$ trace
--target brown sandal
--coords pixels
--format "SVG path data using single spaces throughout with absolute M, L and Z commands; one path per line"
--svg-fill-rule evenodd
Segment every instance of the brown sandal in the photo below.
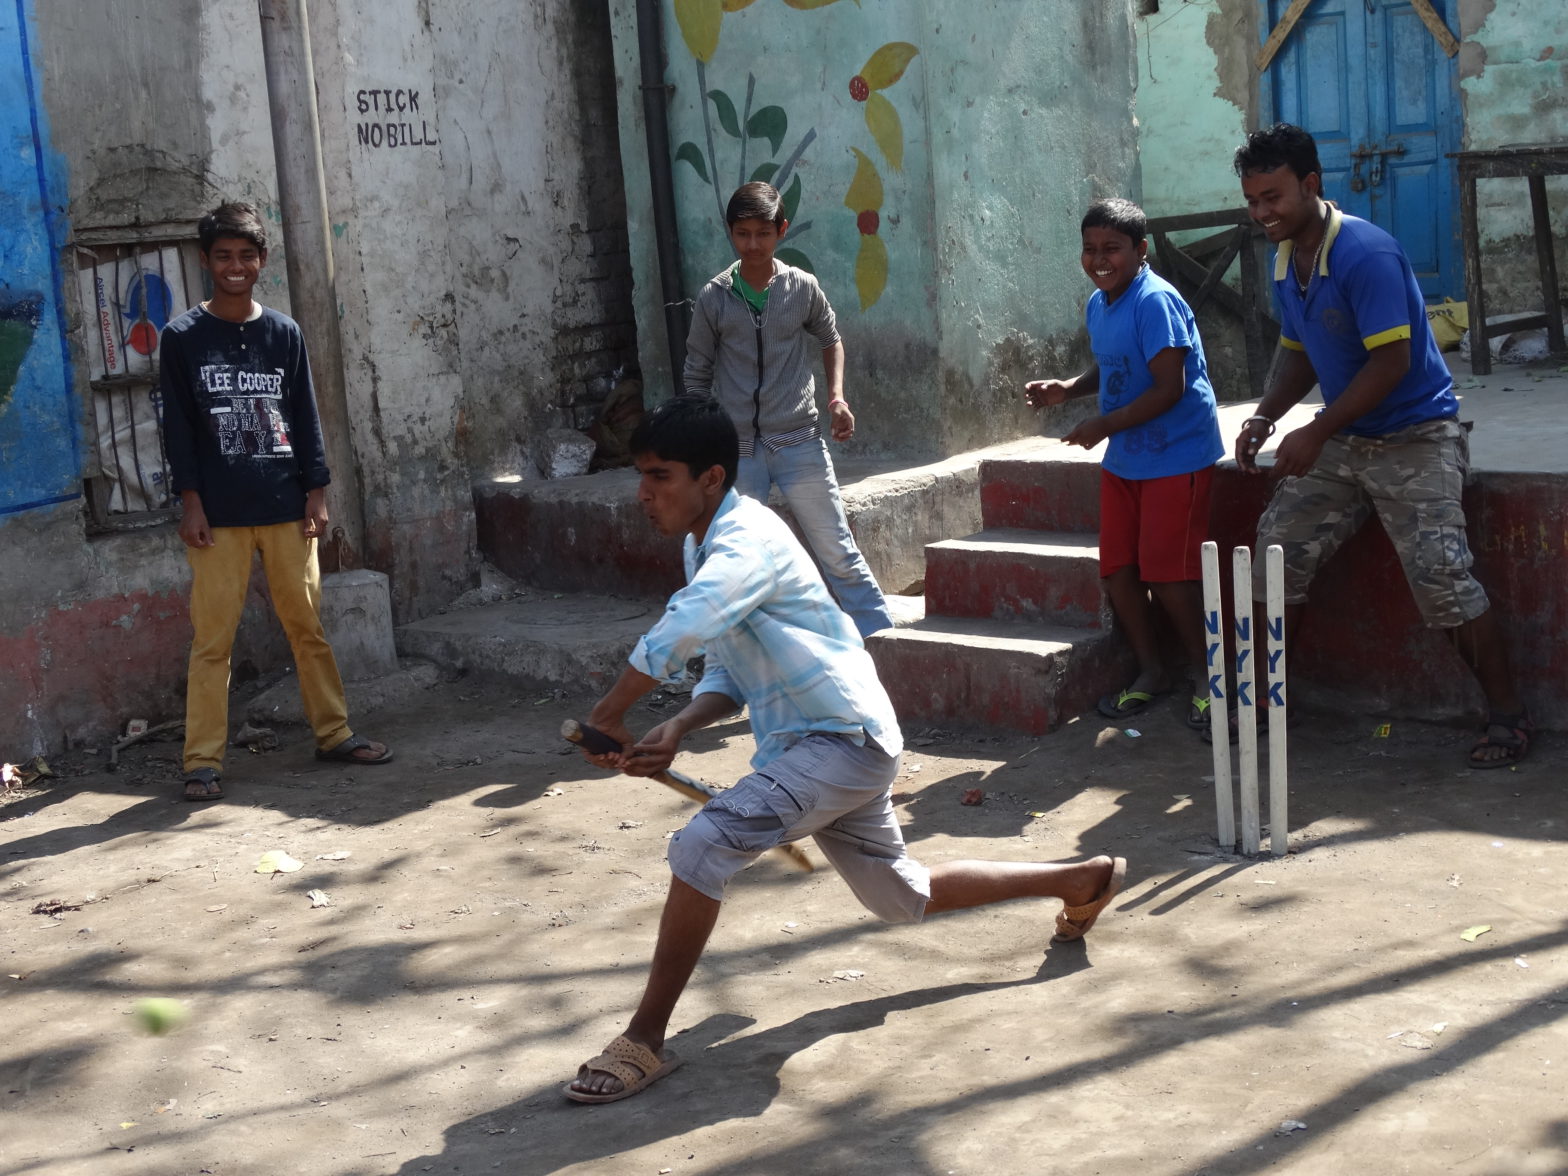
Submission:
M 1115 856 L 1112 860 L 1112 872 L 1110 878 L 1098 896 L 1088 904 L 1076 907 L 1066 906 L 1056 917 L 1056 933 L 1052 939 L 1052 943 L 1065 943 L 1083 938 L 1092 927 L 1103 910 L 1121 889 L 1125 881 L 1127 863 L 1125 858 Z
M 567 1098 L 576 1102 L 590 1104 L 608 1103 L 635 1095 L 679 1066 L 681 1060 L 668 1049 L 657 1055 L 646 1047 L 620 1035 L 610 1043 L 603 1052 L 580 1066 L 576 1080 L 584 1079 L 591 1072 L 607 1073 L 619 1079 L 623 1085 L 621 1090 L 612 1093 L 598 1094 L 574 1090 L 569 1083 L 562 1089 Z
M 224 795 L 219 780 L 219 776 L 216 770 L 211 768 L 199 768 L 186 773 L 183 786 L 183 797 L 185 801 L 197 802 L 221 799 Z
M 1502 715 L 1494 712 L 1489 715 L 1486 726 L 1469 753 L 1469 766 L 1474 769 L 1485 770 L 1513 766 L 1525 757 L 1530 745 L 1530 732 L 1534 729 L 1527 711 L 1512 715 Z M 1484 749 L 1496 747 L 1502 750 L 1503 754 L 1494 758 L 1478 759 L 1476 754 Z

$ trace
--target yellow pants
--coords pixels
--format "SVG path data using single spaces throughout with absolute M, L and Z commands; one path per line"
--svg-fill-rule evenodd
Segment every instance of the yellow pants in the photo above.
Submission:
M 228 738 L 228 699 L 232 643 L 244 608 L 254 553 L 260 552 L 274 608 L 292 649 L 305 713 L 320 749 L 329 749 L 350 737 L 344 691 L 335 658 L 319 623 L 320 581 L 315 539 L 303 536 L 299 521 L 266 527 L 212 527 L 213 546 L 186 548 L 193 574 L 190 611 L 194 632 L 188 670 L 184 770 L 221 769 Z

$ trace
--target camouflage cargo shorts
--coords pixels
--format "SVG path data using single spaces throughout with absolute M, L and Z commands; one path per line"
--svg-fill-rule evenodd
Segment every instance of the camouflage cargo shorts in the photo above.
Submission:
M 1468 545 L 1461 496 L 1469 465 L 1468 435 L 1459 422 L 1450 419 L 1426 422 L 1376 439 L 1339 434 L 1326 443 L 1317 463 L 1307 475 L 1283 479 L 1259 521 L 1253 588 L 1255 600 L 1265 599 L 1263 551 L 1272 543 L 1283 546 L 1286 603 L 1303 603 L 1316 569 L 1359 529 L 1375 509 L 1396 550 L 1419 609 L 1428 628 L 1454 628 L 1483 614 L 1489 606 L 1485 591 L 1469 571 L 1474 560 Z

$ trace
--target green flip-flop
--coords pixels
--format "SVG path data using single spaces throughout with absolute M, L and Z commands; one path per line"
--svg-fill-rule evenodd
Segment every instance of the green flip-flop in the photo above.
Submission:
M 1203 732 L 1209 730 L 1211 719 L 1211 699 L 1204 695 L 1193 694 L 1185 719 L 1187 726 L 1192 730 Z
M 1102 716 L 1116 720 L 1124 719 L 1141 713 L 1154 703 L 1157 694 L 1145 691 L 1126 689 L 1114 695 L 1106 695 L 1097 702 L 1097 710 Z

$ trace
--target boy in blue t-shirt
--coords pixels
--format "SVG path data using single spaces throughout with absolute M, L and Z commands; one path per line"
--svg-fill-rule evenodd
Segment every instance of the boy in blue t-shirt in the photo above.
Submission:
M 1109 438 L 1102 462 L 1100 553 L 1101 576 L 1118 623 L 1135 652 L 1140 673 L 1127 688 L 1099 700 L 1099 712 L 1118 721 L 1142 711 L 1173 685 L 1160 654 L 1151 594 L 1171 620 L 1195 677 L 1186 722 L 1199 731 L 1208 725 L 1208 693 L 1198 688 L 1206 662 L 1201 595 L 1201 547 L 1207 536 L 1213 465 L 1223 454 L 1214 395 L 1193 313 L 1178 291 L 1147 268 L 1146 216 L 1138 206 L 1124 199 L 1106 199 L 1093 204 L 1082 220 L 1082 267 L 1097 288 L 1085 311 L 1094 360 L 1086 371 L 1071 379 L 1030 381 L 1024 391 L 1035 409 L 1098 392 L 1101 414 L 1078 424 L 1063 440 L 1090 449 Z

